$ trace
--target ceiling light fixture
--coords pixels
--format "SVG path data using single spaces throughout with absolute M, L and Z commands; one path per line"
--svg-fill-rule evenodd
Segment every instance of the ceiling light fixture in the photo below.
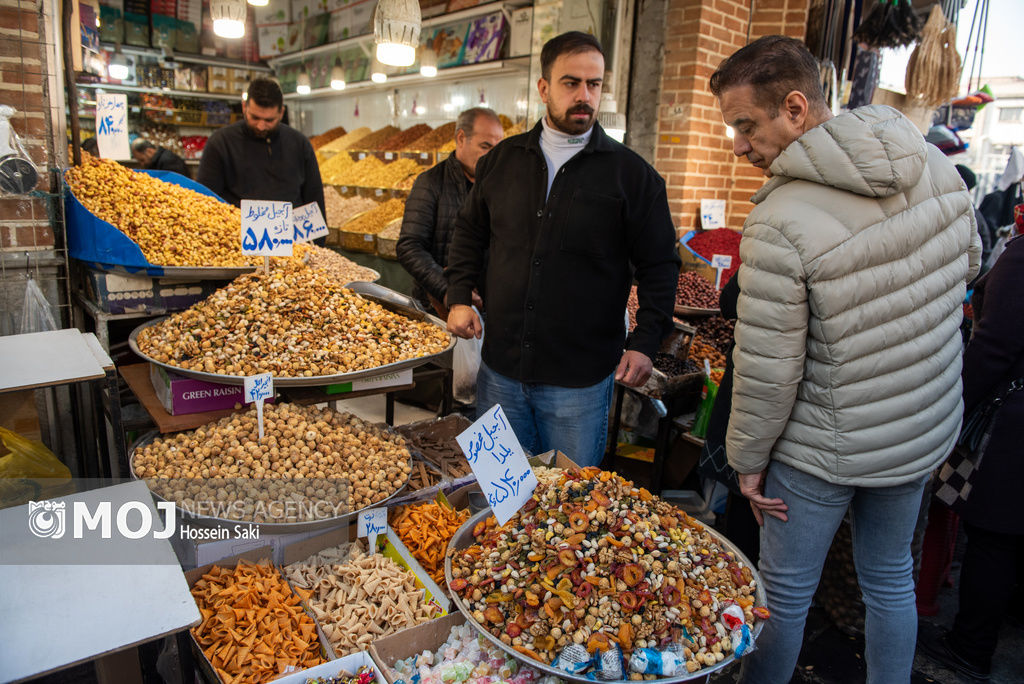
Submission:
M 346 86 L 346 79 L 344 70 L 336 58 L 335 64 L 332 68 L 330 78 L 330 84 L 332 89 L 337 90 L 344 90 Z
M 269 0 L 248 0 L 248 4 L 255 7 L 265 7 L 269 5 Z
M 296 83 L 296 92 L 300 95 L 309 95 L 311 92 L 311 80 L 308 72 L 304 66 L 298 75 Z
M 375 83 L 383 83 L 387 81 L 387 76 L 383 64 L 376 58 L 371 59 L 371 80 Z
M 112 79 L 122 81 L 128 79 L 130 75 L 130 64 L 127 58 L 123 55 L 120 44 L 117 44 L 114 54 L 110 56 L 108 64 L 108 76 Z
M 421 48 L 420 61 L 420 74 L 425 77 L 432 78 L 437 76 L 437 54 L 435 50 L 428 47 Z
M 210 13 L 213 20 L 213 31 L 218 36 L 230 39 L 237 39 L 245 36 L 245 23 L 247 8 L 245 0 L 210 0 Z
M 421 28 L 421 13 L 418 0 L 378 0 L 374 16 L 374 41 L 376 45 L 376 58 L 383 64 L 401 67 L 411 66 L 415 61 Z

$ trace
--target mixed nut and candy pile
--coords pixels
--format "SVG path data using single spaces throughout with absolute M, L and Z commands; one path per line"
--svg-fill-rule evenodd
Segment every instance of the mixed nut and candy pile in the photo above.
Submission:
M 610 679 L 623 678 L 607 661 L 626 660 L 635 674 L 664 676 L 691 673 L 721 661 L 737 647 L 757 619 L 768 619 L 767 609 L 755 605 L 756 582 L 750 568 L 723 547 L 705 527 L 679 509 L 613 473 L 590 467 L 580 470 L 534 469 L 540 482 L 531 499 L 506 525 L 498 527 L 493 516 L 475 526 L 475 545 L 453 553 L 451 588 L 468 604 L 476 621 L 502 642 L 530 658 L 577 674 L 595 666 Z

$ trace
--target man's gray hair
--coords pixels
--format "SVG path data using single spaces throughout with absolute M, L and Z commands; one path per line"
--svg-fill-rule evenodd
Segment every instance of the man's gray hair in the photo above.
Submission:
M 156 146 L 152 142 L 140 137 L 132 142 L 131 147 L 132 152 L 143 152 L 150 149 L 156 149 Z
M 501 121 L 498 115 L 494 110 L 484 107 L 475 107 L 464 111 L 457 118 L 456 132 L 463 131 L 466 137 L 470 137 L 474 134 L 475 121 L 480 116 L 488 116 L 500 125 Z

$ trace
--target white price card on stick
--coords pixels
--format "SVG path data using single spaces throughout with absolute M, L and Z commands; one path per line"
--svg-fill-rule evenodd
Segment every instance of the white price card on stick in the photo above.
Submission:
M 128 110 L 126 94 L 118 94 L 98 93 L 96 108 L 96 134 L 99 156 L 104 159 L 121 160 L 131 159 L 129 144 L 127 116 Z
M 267 256 L 292 256 L 294 227 L 292 220 L 292 206 L 290 202 L 284 202 L 242 199 L 241 204 L 241 229 L 240 236 L 243 254 Z
M 730 255 L 713 254 L 711 264 L 716 271 L 716 281 L 715 285 L 716 289 L 721 289 L 722 285 L 721 280 L 723 272 L 731 268 L 732 256 Z
M 274 393 L 273 381 L 273 377 L 271 373 L 259 374 L 261 375 L 248 376 L 244 378 L 244 397 L 246 403 L 256 403 L 257 411 L 259 437 L 261 441 L 264 436 L 263 407 L 264 401 L 273 397 Z
M 300 243 L 308 242 L 328 235 L 329 231 L 319 206 L 315 201 L 293 209 L 294 243 Z
M 369 543 L 371 552 L 376 551 L 376 539 L 379 534 L 385 534 L 388 528 L 386 508 L 375 508 L 364 510 L 359 512 L 357 522 L 357 537 L 369 537 Z
M 705 230 L 717 229 L 725 226 L 725 215 L 726 201 L 722 199 L 701 199 L 701 227 Z
M 496 404 L 492 407 L 466 430 L 455 438 L 463 451 L 499 524 L 503 525 L 516 514 L 531 496 L 538 483 L 524 452 L 500 405 Z

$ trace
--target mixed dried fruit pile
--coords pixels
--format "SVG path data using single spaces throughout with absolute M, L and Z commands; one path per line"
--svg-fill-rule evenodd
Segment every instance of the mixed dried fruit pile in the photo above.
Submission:
M 516 651 L 544 663 L 551 663 L 568 644 L 583 644 L 592 653 L 608 650 L 615 644 L 628 656 L 634 648 L 660 648 L 672 642 L 682 645 L 689 673 L 723 660 L 733 647 L 719 615 L 730 604 L 741 606 L 747 625 L 768 617 L 766 609 L 754 606 L 756 586 L 752 571 L 725 549 L 706 528 L 677 508 L 614 474 L 591 467 L 580 470 L 536 469 L 540 484 L 518 515 L 500 528 L 492 516 L 473 529 L 477 544 L 453 553 L 451 588 L 467 602 L 476 621 Z

